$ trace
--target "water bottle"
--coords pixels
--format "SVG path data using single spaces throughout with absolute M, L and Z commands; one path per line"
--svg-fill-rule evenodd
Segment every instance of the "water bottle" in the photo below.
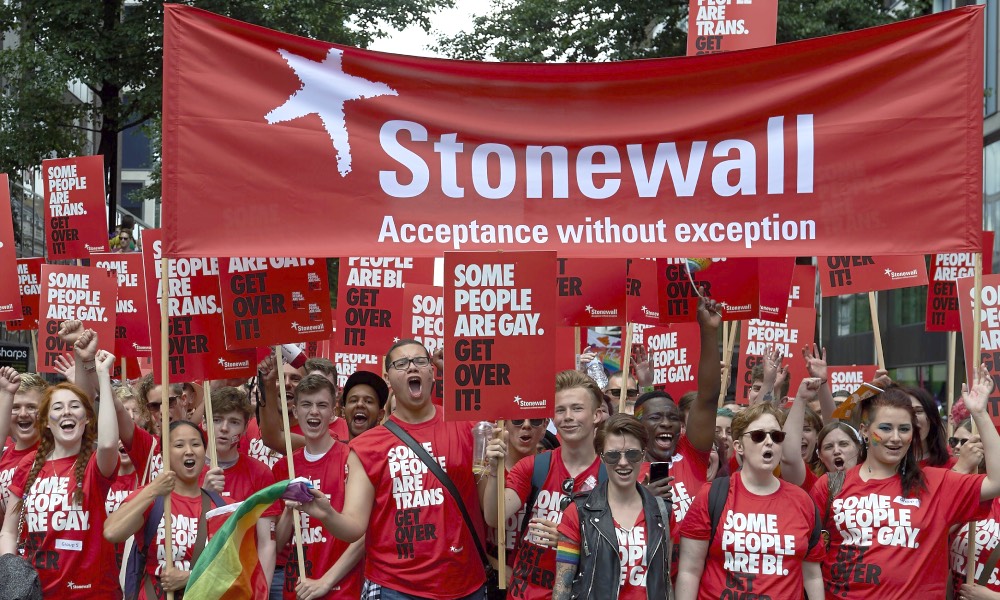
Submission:
M 474 426 L 472 431 L 474 444 L 472 469 L 476 475 L 480 475 L 486 472 L 489 468 L 489 462 L 486 456 L 486 447 L 493 434 L 493 424 L 488 421 L 481 421 Z
M 606 372 L 600 358 L 596 357 L 587 365 L 586 371 L 588 375 L 597 385 L 602 390 L 606 388 L 609 380 Z

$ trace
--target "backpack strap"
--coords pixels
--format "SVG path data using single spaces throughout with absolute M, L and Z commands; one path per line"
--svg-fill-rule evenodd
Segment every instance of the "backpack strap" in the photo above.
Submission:
M 531 489 L 525 503 L 525 512 L 518 532 L 517 539 L 519 539 L 527 528 L 529 522 L 532 517 L 533 509 L 540 491 L 547 477 L 550 468 L 551 460 L 551 452 L 542 452 L 544 453 L 535 454 L 533 458 Z M 503 490 L 498 490 L 498 493 L 503 493 Z
M 192 566 L 197 563 L 199 557 L 206 544 L 208 528 L 206 516 L 210 509 L 210 502 L 217 507 L 225 505 L 225 503 L 219 495 L 213 491 L 207 490 L 203 488 L 201 498 L 201 511 L 197 531 L 195 543 L 192 552 L 192 557 L 191 562 Z
M 818 507 L 814 505 L 814 526 L 813 526 L 808 545 L 808 551 L 811 551 L 817 544 L 821 540 L 823 528 L 823 524 L 821 518 Z
M 719 478 L 715 478 L 712 482 L 709 493 L 708 502 L 708 507 L 711 529 L 709 541 L 709 548 L 713 544 L 721 514 L 726 502 L 728 494 L 730 482 L 730 477 L 726 476 Z

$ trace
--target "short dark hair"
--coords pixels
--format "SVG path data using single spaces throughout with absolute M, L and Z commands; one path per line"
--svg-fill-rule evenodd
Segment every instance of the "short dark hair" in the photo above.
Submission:
M 206 432 L 201 428 L 191 421 L 181 419 L 183 420 L 175 420 L 170 423 L 168 430 L 171 434 L 177 428 L 181 426 L 188 426 L 196 430 L 199 434 L 202 440 L 203 444 L 207 446 L 208 442 Z M 163 445 L 169 446 L 169 443 Z
M 633 412 L 636 412 L 647 401 L 657 398 L 665 398 L 670 401 L 676 403 L 672 396 L 667 392 L 660 390 L 654 390 L 640 395 L 634 405 Z
M 315 394 L 325 390 L 330 394 L 331 400 L 337 402 L 337 391 L 333 384 L 325 377 L 320 375 L 313 374 L 311 375 L 306 375 L 297 385 L 295 389 L 295 396 L 297 400 L 302 394 Z
M 620 413 L 610 417 L 604 424 L 603 427 L 598 428 L 594 441 L 595 451 L 599 454 L 603 453 L 606 440 L 608 436 L 615 435 L 630 435 L 636 438 L 639 442 L 642 450 L 645 450 L 649 438 L 646 426 L 635 417 L 624 413 Z
M 386 353 L 384 359 L 384 367 L 387 371 L 390 367 L 390 356 L 394 350 L 400 347 L 408 345 L 416 345 L 422 348 L 429 359 L 431 357 L 429 352 L 425 346 L 420 342 L 416 340 L 407 338 L 408 339 L 401 339 L 393 344 Z

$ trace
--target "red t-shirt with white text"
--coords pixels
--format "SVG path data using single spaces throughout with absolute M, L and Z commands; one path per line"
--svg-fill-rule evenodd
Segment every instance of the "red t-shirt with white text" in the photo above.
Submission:
M 16 450 L 13 441 L 9 441 L 9 444 L 5 447 L 0 455 L 0 523 L 7 508 L 7 499 L 10 493 L 9 488 L 18 465 L 23 458 L 29 454 L 33 454 L 37 448 L 38 444 L 36 443 L 32 446 L 24 450 Z
M 764 496 L 753 494 L 742 484 L 742 473 L 738 472 L 731 476 L 727 499 L 720 516 L 714 540 L 709 550 L 699 589 L 698 600 L 717 600 L 721 598 L 801 598 L 803 586 L 802 562 L 820 562 L 823 558 L 823 546 L 819 541 L 809 550 L 809 543 L 814 530 L 819 527 L 815 506 L 808 494 L 799 487 L 779 479 L 779 487 L 774 493 Z M 710 483 L 705 483 L 697 495 L 680 529 L 680 536 L 696 540 L 709 540 L 711 536 L 711 522 L 708 506 Z
M 365 578 L 390 589 L 421 597 L 445 600 L 463 597 L 472 593 L 485 583 L 485 573 L 477 554 L 475 543 L 451 495 L 404 442 L 384 427 L 376 427 L 353 439 L 349 447 L 358 457 L 375 490 L 373 507 L 367 532 Z M 441 465 L 459 492 L 481 541 L 485 532 L 476 481 L 472 471 L 473 438 L 471 422 L 444 422 L 441 409 L 437 408 L 434 417 L 420 424 L 409 424 L 390 417 L 424 447 Z
M 16 470 L 10 487 L 11 497 L 24 498 L 24 524 L 22 535 L 25 541 L 25 554 L 38 571 L 45 598 L 121 598 L 113 545 L 102 537 L 106 518 L 105 501 L 115 476 L 105 478 L 97 467 L 96 452 L 92 454 L 85 469 L 82 489 L 85 496 L 82 505 L 75 505 L 72 499 L 77 486 L 74 466 L 77 456 L 46 460 L 26 497 L 24 487 L 35 456 L 34 451 L 24 457 Z
M 988 515 L 978 515 L 976 523 L 976 564 L 975 579 L 979 581 L 990 555 L 1000 544 L 1000 497 L 992 501 Z M 950 563 L 956 588 L 966 581 L 966 568 L 968 553 L 968 527 L 966 524 L 957 535 L 952 536 L 950 547 Z M 996 593 L 1000 593 L 1000 567 L 996 562 L 984 585 L 989 590 Z M 959 597 L 956 589 L 955 598 Z
M 556 549 L 539 545 L 535 536 L 526 531 L 512 563 L 513 575 L 506 594 L 508 598 L 523 598 L 529 600 L 539 600 L 551 598 L 555 575 Z M 562 520 L 563 512 L 560 506 L 563 496 L 562 483 L 571 477 L 561 457 L 562 447 L 552 450 L 548 474 L 537 496 L 532 513 L 532 518 L 549 520 L 558 525 Z M 534 457 L 530 456 L 519 461 L 510 472 L 506 481 L 506 487 L 516 493 L 522 504 L 526 501 L 531 489 Z M 596 456 L 594 461 L 589 467 L 574 478 L 573 493 L 587 492 L 597 487 L 600 462 L 600 458 Z
M 346 488 L 348 448 L 344 443 L 334 442 L 333 447 L 317 460 L 308 460 L 303 447 L 292 453 L 296 476 L 310 480 L 315 487 L 329 498 L 333 508 L 338 511 L 343 510 Z M 306 562 L 306 576 L 312 579 L 319 579 L 337 562 L 350 545 L 338 539 L 324 529 L 320 522 L 312 522 L 310 516 L 304 513 L 300 513 L 304 558 Z M 355 599 L 360 598 L 364 560 L 362 558 L 326 595 L 319 597 L 325 599 Z M 283 594 L 286 600 L 296 600 L 295 590 L 298 580 L 298 562 L 296 552 L 292 551 L 288 555 L 285 571 L 285 582 Z M 281 460 L 274 467 L 274 477 L 279 480 L 289 479 L 287 461 Z
M 282 455 L 272 450 L 262 440 L 259 425 L 256 419 L 251 419 L 248 424 L 246 430 L 239 443 L 239 449 L 241 454 L 245 454 L 259 462 L 272 469 Z
M 620 568 L 620 576 L 617 600 L 646 600 L 647 596 L 646 586 L 647 568 L 647 538 L 645 512 L 640 511 L 636 520 L 630 529 L 622 527 L 618 520 L 614 521 Z M 563 514 L 559 532 L 578 546 L 581 542 L 579 515 L 576 504 L 572 502 Z
M 670 474 L 674 479 L 671 485 L 672 495 L 672 520 L 678 524 L 682 522 L 691 506 L 696 494 L 706 482 L 710 459 L 710 451 L 701 451 L 695 448 L 689 440 L 687 435 L 683 434 L 679 438 L 672 460 L 670 468 Z M 674 533 L 675 544 L 679 538 Z M 677 531 L 677 527 L 672 527 L 672 531 Z
M 860 465 L 846 472 L 842 489 L 833 500 L 829 515 L 825 515 L 829 491 L 827 475 L 822 476 L 812 490 L 812 496 L 824 518 L 824 529 L 830 532 L 830 547 L 823 562 L 823 574 L 828 598 L 885 600 L 911 598 L 944 598 L 948 571 L 948 534 L 951 526 L 971 519 L 989 507 L 978 500 L 985 475 L 966 475 L 938 468 L 923 469 L 928 490 L 907 499 L 902 496 L 901 479 L 897 476 L 881 480 L 862 481 Z

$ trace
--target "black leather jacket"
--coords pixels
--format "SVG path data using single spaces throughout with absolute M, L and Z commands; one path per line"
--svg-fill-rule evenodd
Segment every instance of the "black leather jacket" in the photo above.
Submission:
M 580 563 L 572 587 L 571 599 L 613 599 L 618 597 L 621 568 L 618 543 L 614 523 L 607 500 L 607 482 L 603 482 L 588 495 L 575 500 L 581 523 Z M 657 498 L 640 485 L 635 484 L 642 497 L 646 526 L 647 545 L 646 564 L 646 587 L 648 600 L 673 599 L 669 563 L 672 547 L 669 526 L 668 503 L 657 503 Z

